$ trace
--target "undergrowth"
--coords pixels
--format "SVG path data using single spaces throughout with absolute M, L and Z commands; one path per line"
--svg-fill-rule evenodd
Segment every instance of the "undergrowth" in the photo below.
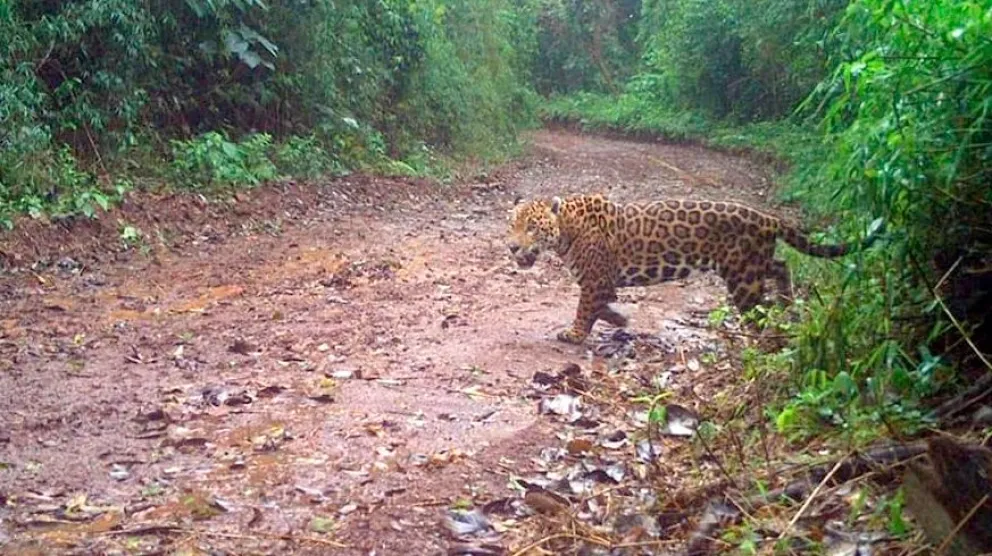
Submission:
M 904 271 L 891 266 L 891 250 L 898 247 L 898 236 L 884 233 L 875 247 L 838 260 L 819 260 L 783 247 L 780 254 L 793 270 L 793 278 L 803 295 L 786 311 L 761 309 L 748 317 L 761 327 L 789 337 L 787 347 L 770 352 L 747 350 L 743 355 L 745 375 L 783 385 L 778 399 L 769 405 L 767 415 L 779 432 L 798 442 L 816 435 L 833 434 L 860 445 L 895 431 L 910 436 L 933 421 L 922 403 L 956 378 L 949 363 L 929 350 L 928 343 L 947 331 L 947 321 L 939 320 L 921 334 L 909 334 L 914 312 L 928 300 L 920 298 L 909 304 L 900 285 L 905 282 Z M 869 227 L 870 214 L 833 205 L 823 189 L 810 186 L 834 160 L 819 129 L 787 120 L 746 123 L 713 120 L 696 113 L 670 109 L 634 89 L 617 96 L 586 93 L 552 98 L 540 111 L 545 120 L 576 124 L 586 129 L 703 143 L 713 148 L 762 153 L 788 163 L 776 195 L 780 202 L 797 202 L 806 210 L 809 228 L 823 232 L 813 237 L 822 242 L 860 241 Z M 711 314 L 711 325 L 728 317 L 726 307 Z M 916 338 L 916 347 L 907 347 L 907 337 Z
M 782 248 L 803 298 L 785 314 L 758 315 L 764 325 L 787 329 L 788 344 L 782 351 L 752 353 L 744 363 L 751 375 L 764 375 L 782 388 L 776 402 L 769 404 L 769 418 L 788 436 L 799 441 L 816 435 L 840 434 L 847 440 L 867 440 L 881 435 L 907 437 L 934 423 L 930 409 L 936 400 L 955 393 L 992 368 L 986 355 L 992 347 L 987 308 L 992 301 L 992 219 L 992 189 L 988 185 L 992 142 L 991 47 L 992 13 L 986 3 L 976 1 L 917 3 L 865 0 L 847 3 L 813 2 L 805 15 L 775 0 L 762 0 L 765 12 L 731 0 L 657 4 L 657 21 L 642 22 L 644 67 L 614 94 L 587 90 L 552 97 L 540 113 L 546 120 L 571 122 L 586 128 L 701 142 L 712 147 L 764 153 L 787 163 L 777 200 L 800 204 L 816 241 L 861 241 L 872 222 L 883 221 L 886 228 L 874 246 L 834 261 L 819 260 Z M 779 90 L 785 103 L 761 105 Z M 806 72 L 805 85 L 781 79 Z M 751 87 L 759 96 L 734 94 Z
M 641 85 L 634 83 L 623 93 L 616 97 L 601 93 L 578 93 L 573 95 L 552 97 L 539 108 L 539 114 L 545 121 L 575 124 L 588 131 L 618 131 L 634 136 L 659 137 L 673 142 L 686 141 L 701 142 L 713 148 L 750 151 L 773 156 L 794 166 L 802 165 L 815 157 L 818 149 L 822 148 L 822 140 L 811 130 L 796 124 L 787 119 L 746 123 L 735 123 L 713 119 L 700 112 L 675 108 L 669 103 L 641 90 Z
M 454 166 L 468 160 L 483 164 L 505 158 L 516 150 L 519 130 L 533 123 L 534 95 L 528 75 L 536 50 L 536 1 L 497 0 L 331 1 L 284 3 L 178 0 L 135 2 L 93 0 L 45 3 L 14 1 L 0 6 L 0 154 L 0 224 L 9 228 L 17 216 L 59 216 L 62 212 L 92 217 L 118 200 L 123 182 L 204 190 L 254 186 L 280 176 L 312 178 L 362 171 L 412 176 L 449 177 Z

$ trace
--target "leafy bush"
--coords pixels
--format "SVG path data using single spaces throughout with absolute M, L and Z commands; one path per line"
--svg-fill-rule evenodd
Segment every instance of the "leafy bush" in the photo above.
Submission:
M 9 229 L 13 227 L 13 220 L 16 214 L 26 214 L 36 218 L 44 216 L 60 218 L 76 215 L 95 218 L 99 210 L 107 211 L 113 203 L 119 202 L 132 187 L 128 180 L 119 180 L 111 185 L 100 185 L 92 174 L 80 170 L 74 157 L 68 147 L 64 147 L 55 153 L 53 160 L 44 165 L 39 164 L 25 168 L 32 178 L 32 187 L 10 187 L 0 179 L 0 226 Z M 11 164 L 8 168 L 18 171 L 28 165 Z
M 142 172 L 157 178 L 175 148 L 175 168 L 187 180 L 208 180 L 203 185 L 255 184 L 271 172 L 266 158 L 253 159 L 257 145 L 226 140 L 218 130 L 228 130 L 232 136 L 267 135 L 278 147 L 272 156 L 284 171 L 306 173 L 377 167 L 389 160 L 420 156 L 421 144 L 456 156 L 497 157 L 515 147 L 517 130 L 530 123 L 534 102 L 528 77 L 536 47 L 536 0 L 376 0 L 318 0 L 300 3 L 266 3 L 259 0 L 210 0 L 31 2 L 0 2 L 0 148 L 0 206 L 9 213 L 46 205 L 53 182 L 49 175 L 61 172 L 54 154 L 67 147 L 81 172 L 102 176 Z
M 268 150 L 271 144 L 271 137 L 266 134 L 252 134 L 240 142 L 232 142 L 224 134 L 217 132 L 209 132 L 195 139 L 186 141 L 173 141 L 173 168 L 179 182 L 191 187 L 211 186 L 220 187 L 255 186 L 276 176 L 276 167 L 268 157 Z
M 678 9 L 668 13 L 661 28 L 651 34 L 655 38 L 651 49 L 647 54 L 648 66 L 670 76 L 677 84 L 677 98 L 687 107 L 693 106 L 720 118 L 732 112 L 735 99 L 741 96 L 741 87 L 746 81 L 747 74 L 742 55 L 742 38 L 737 30 L 740 26 L 731 4 L 723 1 L 701 0 L 688 0 L 678 3 Z
M 273 162 L 280 172 L 291 175 L 311 178 L 315 178 L 325 174 L 332 174 L 339 175 L 347 172 L 345 167 L 335 158 L 330 155 L 314 134 L 305 137 L 295 136 L 289 138 L 277 146 L 273 158 Z
M 954 360 L 988 368 L 977 353 L 991 350 L 987 308 L 992 301 L 992 282 L 987 263 L 992 246 L 992 189 L 988 184 L 992 131 L 989 120 L 992 49 L 987 38 L 992 32 L 992 15 L 986 3 L 941 1 L 924 4 L 863 0 L 850 5 L 836 33 L 846 52 L 857 52 L 857 57 L 839 63 L 831 79 L 824 82 L 808 104 L 822 106 L 830 150 L 793 185 L 792 194 L 816 212 L 829 212 L 855 222 L 878 215 L 885 217 L 890 231 L 885 248 L 876 251 L 861 264 L 833 274 L 820 289 L 833 295 L 809 314 L 796 363 L 799 368 L 817 368 L 834 377 L 851 376 L 862 403 L 873 409 L 903 407 L 961 379 L 948 365 Z
M 414 153 L 425 143 L 435 148 L 450 150 L 456 148 L 475 157 L 500 156 L 507 146 L 513 146 L 519 128 L 530 123 L 535 101 L 527 79 L 530 58 L 536 47 L 532 28 L 533 18 L 525 2 L 452 0 L 448 2 L 423 3 L 433 8 L 419 11 L 424 49 L 424 62 L 421 71 L 411 75 L 408 85 L 410 94 L 397 104 L 396 120 L 406 131 L 403 152 L 395 153 L 399 159 L 407 152 Z
M 710 121 L 692 112 L 674 110 L 663 104 L 657 103 L 637 93 L 626 93 L 615 98 L 607 95 L 590 93 L 580 93 L 566 97 L 558 97 L 551 100 L 542 108 L 541 113 L 547 120 L 567 122 L 577 122 L 589 129 L 611 129 L 634 133 L 645 133 L 661 135 L 674 140 L 704 137 L 713 127 Z

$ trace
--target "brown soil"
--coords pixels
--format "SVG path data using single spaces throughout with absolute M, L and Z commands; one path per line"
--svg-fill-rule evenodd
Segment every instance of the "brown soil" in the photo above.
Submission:
M 442 187 L 410 180 L 356 177 L 306 185 L 282 184 L 242 193 L 227 202 L 207 202 L 194 196 L 134 196 L 124 207 L 98 220 L 48 224 L 28 221 L 0 241 L 0 322 L 0 548 L 91 553 L 148 542 L 149 530 L 120 533 L 144 523 L 177 523 L 218 533 L 211 537 L 168 536 L 170 549 L 215 547 L 241 552 L 324 552 L 329 544 L 280 540 L 279 536 L 315 537 L 349 545 L 341 554 L 430 554 L 444 551 L 452 541 L 442 524 L 445 509 L 460 499 L 484 500 L 507 495 L 507 479 L 555 439 L 554 427 L 523 394 L 536 370 L 557 370 L 570 361 L 588 365 L 590 347 L 567 346 L 552 340 L 573 314 L 578 289 L 555 259 L 545 259 L 528 272 L 517 271 L 501 240 L 513 197 L 600 191 L 620 200 L 681 196 L 737 199 L 766 206 L 771 174 L 759 164 L 699 147 L 635 143 L 559 131 L 536 132 L 530 156 L 479 181 Z M 667 334 L 661 322 L 716 307 L 725 297 L 719 282 L 705 278 L 622 293 L 620 308 L 630 315 L 632 331 Z M 44 511 L 46 509 L 118 506 L 95 520 L 76 520 L 70 511 Z M 119 232 L 124 223 L 142 231 L 144 239 L 125 249 Z M 333 520 L 334 531 L 326 534 L 322 516 Z

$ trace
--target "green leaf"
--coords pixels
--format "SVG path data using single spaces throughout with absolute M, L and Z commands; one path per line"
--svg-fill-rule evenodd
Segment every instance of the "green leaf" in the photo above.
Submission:
M 230 30 L 226 30 L 223 35 L 225 47 L 227 52 L 240 55 L 247 51 L 250 47 L 249 43 L 242 38 L 238 33 Z
M 648 421 L 655 424 L 659 423 L 663 423 L 667 422 L 667 406 L 662 405 L 654 405 L 651 409 L 648 416 Z
M 228 158 L 235 159 L 239 158 L 241 154 L 239 147 L 235 144 L 231 142 L 227 141 L 223 141 L 221 144 L 222 151 Z
M 260 56 L 253 51 L 249 50 L 239 53 L 239 59 L 248 66 L 253 69 L 257 67 L 262 61 Z
M 833 386 L 834 391 L 848 398 L 856 392 L 856 386 L 852 378 L 849 373 L 845 371 L 841 371 L 834 377 Z
M 186 0 L 187 6 L 195 13 L 197 17 L 202 19 L 206 14 L 205 10 L 201 3 L 196 0 Z
M 775 418 L 776 427 L 779 433 L 783 433 L 793 429 L 798 420 L 795 406 L 790 405 L 783 409 Z
M 93 197 L 94 201 L 98 204 L 103 211 L 108 211 L 110 207 L 110 201 L 108 197 L 104 194 L 100 192 L 94 192 Z
M 908 530 L 908 526 L 903 517 L 903 494 L 901 488 L 893 499 L 889 504 L 889 520 L 888 527 L 890 534 L 897 536 L 902 536 L 906 534 Z

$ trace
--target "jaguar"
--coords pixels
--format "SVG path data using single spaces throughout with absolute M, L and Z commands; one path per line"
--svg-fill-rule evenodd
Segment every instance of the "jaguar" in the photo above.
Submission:
M 714 271 L 724 280 L 732 302 L 742 314 L 763 302 L 766 279 L 773 279 L 781 301 L 791 300 L 791 274 L 785 262 L 774 257 L 777 238 L 808 255 L 826 258 L 840 257 L 859 247 L 854 243 L 814 244 L 805 232 L 781 219 L 737 202 L 675 199 L 623 204 L 612 201 L 598 194 L 525 200 L 519 199 L 511 212 L 508 248 L 520 268 L 531 268 L 542 251 L 552 251 L 560 257 L 580 286 L 579 300 L 573 324 L 556 336 L 559 341 L 580 345 L 587 337 L 599 319 L 618 327 L 627 327 L 628 319 L 609 305 L 617 299 L 617 288 L 653 285 L 690 276 L 697 272 Z M 873 233 L 859 245 L 865 249 L 875 240 Z

